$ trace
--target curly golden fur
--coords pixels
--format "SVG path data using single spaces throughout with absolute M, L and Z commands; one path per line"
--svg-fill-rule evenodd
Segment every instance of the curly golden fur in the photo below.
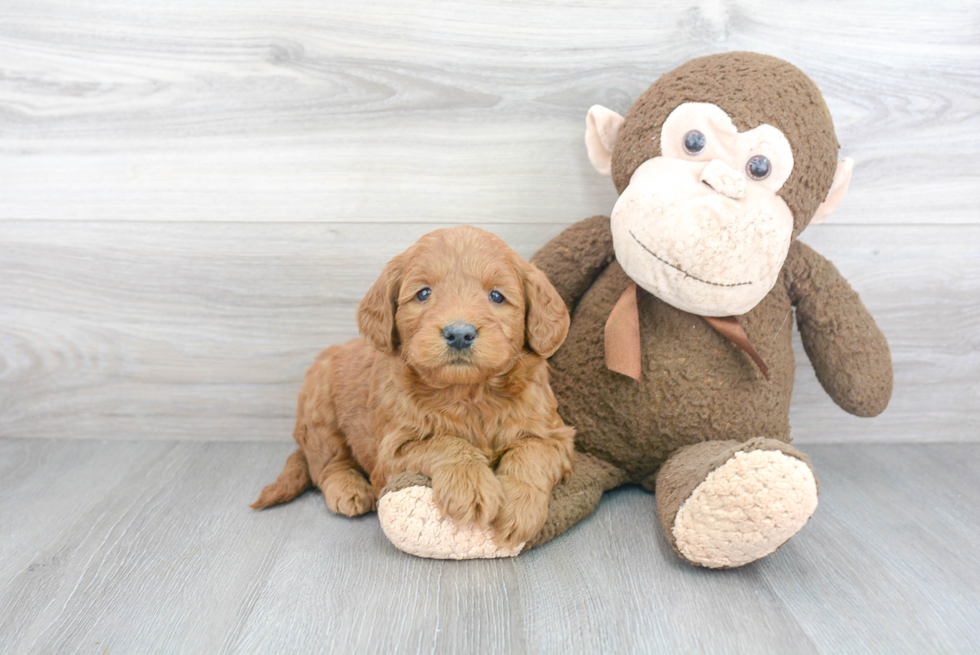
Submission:
M 542 272 L 523 260 L 498 237 L 476 228 L 464 226 L 433 231 L 389 262 L 358 308 L 358 324 L 363 337 L 323 351 L 308 371 L 299 398 L 294 437 L 299 445 L 276 482 L 266 487 L 252 507 L 261 508 L 290 500 L 313 484 L 321 490 L 331 511 L 353 517 L 372 510 L 386 481 L 401 472 L 419 472 L 431 478 L 435 501 L 441 510 L 456 521 L 494 527 L 495 539 L 502 545 L 517 544 L 534 536 L 545 522 L 551 489 L 571 473 L 574 431 L 562 422 L 549 383 L 547 358 L 557 350 L 567 334 L 570 319 L 565 304 Z M 475 327 L 475 337 L 467 348 L 451 348 L 443 330 L 455 324 Z

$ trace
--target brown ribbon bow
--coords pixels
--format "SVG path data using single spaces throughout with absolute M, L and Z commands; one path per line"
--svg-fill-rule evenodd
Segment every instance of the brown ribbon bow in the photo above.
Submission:
M 641 377 L 641 350 L 639 317 L 637 299 L 638 288 L 635 282 L 631 282 L 615 304 L 605 324 L 604 333 L 606 368 L 640 381 Z M 770 378 L 767 364 L 752 345 L 736 316 L 720 317 L 705 317 L 704 318 L 715 330 L 749 355 L 768 381 Z

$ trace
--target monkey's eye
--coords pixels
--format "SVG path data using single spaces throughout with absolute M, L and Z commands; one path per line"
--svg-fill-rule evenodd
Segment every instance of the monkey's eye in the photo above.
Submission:
M 684 138 L 684 149 L 688 154 L 695 155 L 701 152 L 705 148 L 706 139 L 704 134 L 697 130 L 692 130 L 687 133 Z
M 756 180 L 762 180 L 769 176 L 771 169 L 770 161 L 764 156 L 758 155 L 753 157 L 747 162 L 746 169 L 749 176 Z
M 505 299 L 503 295 L 498 291 L 494 290 L 489 293 L 489 299 L 493 302 L 499 304 L 503 303 Z
M 431 289 L 426 287 L 417 292 L 416 297 L 420 302 L 424 302 L 428 299 L 431 294 Z

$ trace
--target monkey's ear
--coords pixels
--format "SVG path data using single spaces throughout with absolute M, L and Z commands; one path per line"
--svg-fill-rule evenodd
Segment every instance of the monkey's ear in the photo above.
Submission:
M 600 105 L 595 105 L 589 109 L 587 117 L 587 129 L 585 138 L 590 161 L 598 172 L 606 177 L 611 176 L 611 168 L 612 154 L 619 132 L 625 119 L 614 111 Z
M 848 188 L 851 178 L 854 163 L 852 159 L 848 158 L 844 158 L 839 161 L 831 187 L 826 198 L 817 209 L 816 212 L 810 222 L 810 225 L 817 225 L 823 222 L 837 207 L 844 197 Z
M 398 336 L 395 324 L 397 301 L 403 270 L 405 255 L 404 253 L 393 258 L 385 267 L 377 281 L 371 287 L 360 303 L 357 312 L 357 320 L 359 331 L 375 348 L 384 353 L 391 353 L 398 345 Z
M 569 312 L 562 298 L 543 272 L 532 264 L 526 263 L 524 282 L 526 302 L 526 339 L 529 347 L 543 357 L 548 358 L 561 346 L 567 335 L 570 322 Z

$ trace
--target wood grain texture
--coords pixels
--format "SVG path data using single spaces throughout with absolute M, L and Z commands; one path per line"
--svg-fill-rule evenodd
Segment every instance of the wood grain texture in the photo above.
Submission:
M 659 75 L 693 57 L 727 50 L 754 50 L 789 59 L 814 78 L 828 99 L 845 153 L 858 162 L 850 196 L 834 219 L 844 224 L 975 223 L 980 219 L 980 199 L 974 189 L 980 164 L 980 37 L 980 6 L 970 0 L 894 4 L 888 0 L 777 4 L 755 0 L 668 2 L 562 2 L 371 0 L 353 3 L 266 2 L 94 2 L 6 0 L 0 29 L 0 180 L 0 219 L 94 220 L 459 222 L 461 212 L 480 222 L 566 222 L 609 210 L 615 200 L 611 184 L 591 171 L 582 142 L 587 107 L 600 102 L 622 112 Z
M 801 443 L 867 440 L 891 442 L 980 439 L 980 357 L 978 353 L 980 226 L 980 6 L 966 0 L 895 5 L 885 0 L 779 4 L 750 0 L 561 2 L 372 0 L 352 4 L 262 0 L 197 2 L 4 0 L 0 25 L 0 436 L 85 438 L 288 439 L 293 403 L 302 372 L 319 348 L 354 336 L 353 308 L 386 259 L 423 233 L 442 224 L 473 223 L 492 228 L 526 256 L 571 222 L 612 209 L 615 190 L 589 166 L 581 138 L 585 111 L 598 101 L 622 112 L 661 73 L 694 56 L 739 48 L 767 52 L 794 61 L 821 86 L 835 118 L 844 153 L 858 161 L 851 193 L 828 224 L 803 236 L 839 265 L 881 322 L 895 353 L 897 386 L 891 409 L 873 422 L 850 417 L 835 408 L 817 384 L 800 348 L 793 432 Z
M 435 225 L 325 224 L 52 223 L 6 222 L 0 245 L 0 436 L 85 438 L 290 439 L 296 398 L 303 372 L 321 348 L 356 336 L 355 307 L 387 260 Z M 803 236 L 809 244 L 833 260 L 859 293 L 889 338 L 896 366 L 896 393 L 886 414 L 872 420 L 855 418 L 836 407 L 819 385 L 796 336 L 797 379 L 791 417 L 797 442 L 980 440 L 974 424 L 980 420 L 980 343 L 976 326 L 980 320 L 980 226 L 897 226 L 887 231 L 870 226 L 817 226 Z M 527 257 L 562 228 L 562 225 L 486 225 Z
M 5 653 L 74 652 L 239 653 L 300 652 L 365 653 L 421 652 L 486 653 L 763 653 L 972 652 L 980 639 L 980 569 L 973 548 L 980 536 L 980 491 L 973 477 L 980 464 L 980 445 L 813 445 L 809 450 L 821 481 L 820 507 L 806 528 L 780 551 L 758 563 L 730 571 L 710 571 L 685 565 L 672 553 L 658 526 L 653 496 L 635 487 L 609 493 L 593 515 L 551 544 L 507 561 L 442 562 L 413 558 L 395 550 L 383 537 L 374 514 L 353 520 L 329 514 L 320 496 L 310 492 L 289 505 L 257 513 L 246 505 L 278 471 L 290 448 L 284 444 L 77 441 L 0 439 L 0 646 Z

